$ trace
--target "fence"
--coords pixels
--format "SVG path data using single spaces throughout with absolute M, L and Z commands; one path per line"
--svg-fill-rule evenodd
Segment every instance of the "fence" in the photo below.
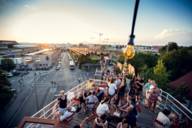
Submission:
M 168 93 L 162 90 L 160 90 L 161 92 L 160 91 L 160 96 L 162 100 L 161 102 L 160 100 L 160 108 L 170 107 L 172 111 L 173 111 L 178 114 L 180 119 L 184 119 L 186 118 L 190 120 L 191 122 L 192 120 L 192 112 L 185 106 L 176 99 L 171 95 Z
M 159 106 L 161 109 L 168 106 L 171 107 L 172 110 L 179 115 L 180 119 L 184 119 L 184 117 L 185 117 L 191 121 L 192 121 L 192 112 L 186 107 L 176 99 L 168 93 L 162 90 L 161 91 L 160 95 L 162 100 L 158 103 L 160 103 Z M 57 100 L 57 98 L 50 103 L 44 107 L 32 116 L 33 117 L 35 117 L 47 119 L 53 119 L 54 117 L 53 108 L 54 110 L 54 105 L 56 104 Z M 83 81 L 85 82 L 81 83 L 75 87 L 70 90 L 66 92 L 67 95 L 71 93 L 72 92 L 76 95 L 77 95 L 83 90 L 84 90 L 88 81 Z M 106 81 L 94 79 L 92 79 L 94 82 L 96 86 L 103 84 L 101 83 L 106 83 Z M 28 124 L 28 128 L 32 126 L 34 124 L 30 124 L 29 126 Z

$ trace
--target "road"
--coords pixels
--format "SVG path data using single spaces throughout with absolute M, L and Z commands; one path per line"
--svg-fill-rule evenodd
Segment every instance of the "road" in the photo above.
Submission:
M 63 89 L 67 91 L 68 90 L 75 86 L 79 83 L 79 78 L 82 82 L 83 81 L 93 76 L 93 73 L 83 71 L 77 68 L 74 70 L 70 70 L 69 67 L 69 62 L 68 57 L 66 52 L 65 52 L 61 54 L 61 66 L 60 70 L 55 70 L 55 67 L 54 67 L 48 71 L 31 71 L 26 75 L 22 77 L 20 76 L 11 78 L 10 81 L 12 85 L 12 87 L 16 89 L 17 91 L 17 95 L 13 97 L 9 104 L 2 110 L 0 110 L 0 126 L 3 128 L 12 128 L 18 125 L 18 124 L 24 116 L 30 116 L 32 115 L 55 98 L 54 96 L 61 90 Z M 54 81 L 56 84 L 54 85 L 50 82 Z

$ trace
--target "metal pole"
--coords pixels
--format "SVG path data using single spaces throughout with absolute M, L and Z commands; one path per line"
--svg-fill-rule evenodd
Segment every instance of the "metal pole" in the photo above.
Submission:
M 131 31 L 130 39 L 128 43 L 128 45 L 134 45 L 134 39 L 135 37 L 134 32 L 136 19 L 139 5 L 140 0 L 136 0 L 135 3 L 134 11 L 133 16 L 132 26 Z M 124 62 L 124 66 L 128 64 L 127 63 L 128 60 L 125 56 Z
M 135 6 L 134 11 L 132 25 L 131 32 L 130 39 L 128 43 L 130 45 L 134 45 L 134 39 L 135 37 L 134 32 L 136 19 L 139 5 L 140 0 L 136 0 L 135 2 Z

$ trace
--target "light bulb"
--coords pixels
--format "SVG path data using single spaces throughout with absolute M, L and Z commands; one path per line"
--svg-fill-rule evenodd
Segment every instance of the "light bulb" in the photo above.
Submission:
M 135 56 L 135 52 L 134 45 L 129 45 L 129 43 L 124 51 L 124 54 L 125 58 L 129 59 L 128 60 L 133 58 Z

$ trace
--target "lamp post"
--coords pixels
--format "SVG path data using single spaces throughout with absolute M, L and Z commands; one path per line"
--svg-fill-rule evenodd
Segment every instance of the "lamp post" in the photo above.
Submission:
M 124 62 L 124 66 L 128 65 L 127 64 L 127 60 L 128 60 L 132 59 L 135 55 L 134 42 L 135 35 L 134 34 L 135 25 L 138 9 L 140 0 L 135 0 L 135 6 L 133 15 L 133 19 L 132 24 L 131 33 L 129 37 L 130 37 L 129 41 L 125 50 L 124 51 L 124 58 L 125 56 Z

